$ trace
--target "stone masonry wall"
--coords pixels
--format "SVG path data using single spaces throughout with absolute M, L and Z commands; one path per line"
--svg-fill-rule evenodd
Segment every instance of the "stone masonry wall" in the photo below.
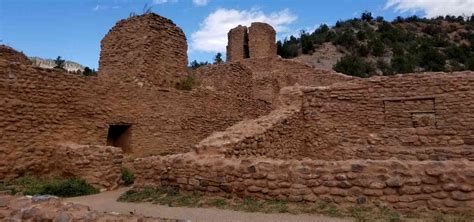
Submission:
M 9 47 L 5 45 L 0 45 L 0 53 L 1 57 L 13 63 L 19 63 L 27 65 L 31 64 L 31 62 L 26 55 L 21 52 L 19 52 L 10 47 Z
M 256 58 L 275 57 L 277 56 L 276 37 L 276 33 L 272 26 L 268 24 L 259 22 L 253 22 L 249 28 L 248 39 L 249 37 L 249 54 L 250 58 Z
M 268 112 L 269 105 L 223 91 L 198 88 L 191 91 L 182 91 L 171 88 L 157 87 L 153 85 L 145 85 L 141 87 L 134 82 L 119 78 L 98 77 L 85 77 L 66 73 L 60 70 L 42 69 L 0 58 L 0 160 L 0 180 L 9 179 L 24 175 L 49 175 L 55 164 L 48 160 L 53 157 L 58 143 L 67 142 L 88 145 L 106 145 L 109 125 L 120 124 L 129 124 L 131 135 L 129 142 L 131 149 L 127 150 L 127 156 L 143 156 L 170 154 L 190 151 L 192 146 L 208 136 L 213 132 L 222 130 L 246 118 L 255 118 Z
M 359 80 L 337 83 L 327 87 L 300 87 L 303 92 L 301 109 L 297 115 L 292 115 L 283 121 L 259 134 L 255 134 L 235 143 L 226 151 L 227 155 L 239 157 L 262 156 L 270 158 L 287 159 L 294 158 L 298 159 L 307 158 L 330 160 L 360 159 L 387 159 L 392 158 L 418 160 L 474 159 L 474 146 L 472 135 L 474 135 L 474 104 L 470 100 L 474 95 L 473 81 L 474 77 L 471 72 L 462 72 L 447 74 L 439 73 L 419 74 L 389 77 L 376 77 L 366 80 Z
M 179 79 L 187 75 L 187 47 L 186 38 L 182 30 L 178 27 L 170 20 L 153 13 L 133 17 L 119 21 L 101 41 L 101 52 L 99 64 L 99 70 L 102 77 L 116 77 L 122 79 L 122 81 L 131 81 L 141 86 L 146 85 L 152 85 L 165 87 L 170 86 L 174 86 Z
M 227 62 L 234 62 L 241 61 L 248 58 L 256 59 L 259 58 L 277 58 L 276 34 L 275 30 L 269 24 L 258 22 L 253 22 L 249 28 L 240 25 L 232 29 L 228 33 L 227 58 Z
M 123 152 L 121 148 L 93 145 L 80 145 L 70 143 L 66 144 L 61 144 L 59 148 L 57 149 L 53 160 L 58 174 L 64 177 L 71 177 L 84 179 L 88 183 L 98 188 L 114 189 L 118 188 L 121 183 L 121 172 L 123 157 Z
M 299 85 L 312 86 L 323 86 L 332 84 L 338 82 L 347 81 L 355 78 L 338 73 L 331 70 L 319 70 L 302 63 L 278 58 L 267 58 L 251 59 L 239 61 L 238 63 L 249 69 L 252 73 L 254 98 L 273 104 L 274 108 L 279 96 L 280 89 L 287 86 Z
M 242 26 L 240 25 L 228 31 L 228 36 L 227 55 L 226 53 L 227 58 L 227 62 L 233 62 L 241 60 L 249 57 L 248 35 L 248 31 L 246 26 Z
M 474 207 L 474 161 L 409 161 L 387 160 L 377 161 L 365 160 L 327 161 L 306 159 L 301 161 L 292 160 L 288 161 L 258 158 L 240 159 L 226 159 L 221 156 L 205 155 L 196 155 L 192 153 L 162 157 L 152 157 L 136 159 L 134 164 L 136 172 L 135 187 L 146 187 L 175 186 L 184 191 L 191 191 L 223 196 L 231 194 L 241 197 L 249 197 L 263 199 L 273 199 L 293 201 L 320 201 L 333 202 L 341 204 L 358 204 L 386 206 L 401 210 L 413 211 L 426 209 L 453 212 L 470 212 Z

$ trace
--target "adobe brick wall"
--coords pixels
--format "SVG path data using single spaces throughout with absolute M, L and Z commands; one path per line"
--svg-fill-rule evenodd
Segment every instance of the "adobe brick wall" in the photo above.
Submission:
M 471 84 L 474 80 L 472 72 L 440 73 L 417 74 L 389 77 L 376 77 L 368 79 L 356 79 L 351 81 L 336 83 L 330 86 L 314 87 L 300 87 L 303 93 L 302 106 L 298 114 L 294 114 L 263 132 L 249 137 L 241 141 L 235 141 L 226 152 L 228 156 L 245 157 L 258 155 L 272 158 L 285 159 L 294 158 L 298 159 L 307 158 L 330 160 L 360 159 L 387 159 L 392 158 L 418 160 L 474 159 L 474 147 L 472 135 L 474 135 L 474 105 L 468 98 L 474 97 L 474 89 Z
M 299 62 L 278 58 L 267 57 L 256 59 L 255 58 L 239 61 L 238 63 L 249 69 L 252 73 L 254 98 L 273 104 L 273 108 L 278 102 L 279 92 L 282 87 L 297 85 L 314 86 L 321 86 L 330 85 L 337 82 L 347 81 L 355 78 L 329 70 L 324 70 L 316 69 L 308 65 Z
M 121 172 L 123 157 L 123 152 L 121 148 L 116 147 L 92 145 L 81 145 L 70 143 L 63 144 L 59 144 L 59 148 L 55 152 L 54 158 L 49 161 L 54 161 L 57 174 L 66 177 L 71 177 L 83 179 L 88 183 L 98 188 L 113 189 L 118 188 L 121 183 Z
M 27 65 L 31 64 L 31 62 L 25 54 L 21 52 L 19 52 L 8 46 L 4 45 L 0 45 L 0 54 L 2 58 L 4 58 L 13 63 L 19 63 Z
M 249 54 L 250 58 L 258 58 L 273 57 L 277 57 L 276 37 L 276 33 L 272 26 L 268 24 L 259 22 L 253 22 L 249 28 L 248 37 L 249 41 L 248 46 L 249 44 Z
M 99 63 L 99 71 L 102 77 L 114 77 L 119 78 L 123 81 L 129 81 L 140 85 L 150 85 L 166 87 L 170 86 L 174 86 L 179 79 L 187 74 L 187 45 L 185 35 L 181 29 L 168 19 L 153 13 L 149 13 L 143 15 L 131 17 L 118 22 L 101 41 L 101 51 Z
M 248 30 L 246 26 L 242 26 L 240 25 L 228 31 L 228 36 L 227 55 L 226 53 L 227 58 L 227 62 L 233 62 L 241 60 L 247 58 L 249 58 L 248 34 Z
M 261 58 L 277 58 L 276 33 L 272 26 L 268 24 L 260 22 L 253 22 L 249 28 L 245 26 L 240 25 L 232 29 L 228 33 L 227 58 L 227 62 L 234 62 L 241 61 L 248 58 L 256 59 Z
M 140 87 L 134 82 L 130 82 L 117 78 L 109 78 L 95 77 L 83 77 L 56 70 L 42 69 L 0 58 L 0 158 L 5 161 L 0 161 L 0 180 L 10 179 L 23 175 L 49 175 L 55 164 L 50 160 L 58 146 L 57 143 L 68 142 L 87 145 L 106 145 L 109 124 L 131 124 L 132 137 L 130 141 L 132 149 L 126 155 L 133 157 L 139 156 L 160 155 L 191 151 L 192 146 L 216 131 L 220 131 L 246 118 L 254 118 L 268 113 L 270 106 L 260 101 L 250 99 L 222 90 L 212 90 L 199 87 L 191 91 L 185 91 L 148 85 Z
M 228 159 L 213 155 L 196 155 L 192 153 L 161 157 L 151 157 L 136 159 L 134 164 L 136 171 L 135 187 L 146 187 L 175 186 L 184 191 L 202 192 L 211 195 L 232 195 L 262 199 L 275 199 L 293 201 L 325 201 L 343 204 L 355 205 L 358 201 L 368 205 L 386 206 L 401 210 L 414 211 L 427 209 L 448 212 L 471 212 L 474 206 L 474 161 L 410 161 L 388 160 L 374 161 L 366 160 L 328 161 L 306 159 L 301 161 L 291 160 L 287 161 L 261 158 L 235 159 Z

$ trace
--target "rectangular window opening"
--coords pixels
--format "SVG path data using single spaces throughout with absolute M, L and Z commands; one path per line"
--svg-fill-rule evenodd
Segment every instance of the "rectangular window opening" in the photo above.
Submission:
M 131 144 L 131 125 L 127 124 L 121 124 L 119 125 L 109 125 L 109 127 L 107 139 L 107 145 L 109 146 L 113 146 L 122 148 L 124 152 L 130 152 Z

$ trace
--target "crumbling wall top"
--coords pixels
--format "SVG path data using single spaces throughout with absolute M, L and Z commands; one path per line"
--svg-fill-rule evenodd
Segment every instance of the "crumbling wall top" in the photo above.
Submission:
M 249 58 L 248 37 L 248 30 L 246 26 L 242 26 L 240 25 L 228 31 L 227 59 L 227 61 L 230 62 L 238 61 L 247 58 Z
M 99 65 L 99 71 L 102 77 L 118 77 L 122 80 L 135 82 L 139 85 L 151 85 L 165 87 L 173 86 L 179 79 L 187 73 L 187 47 L 186 38 L 184 32 L 169 19 L 153 13 L 149 13 L 143 15 L 131 17 L 118 22 L 101 41 L 101 51 Z
M 232 29 L 228 33 L 227 58 L 227 62 L 233 62 L 248 58 L 272 58 L 277 57 L 276 32 L 272 26 L 266 23 L 258 22 L 253 22 L 249 28 L 240 25 Z
M 268 24 L 260 22 L 255 22 L 250 26 L 248 36 L 249 34 L 249 52 L 250 58 L 274 57 L 278 56 L 277 55 L 276 38 L 276 32 L 272 26 Z
M 19 52 L 12 48 L 8 46 L 4 45 L 0 45 L 0 58 L 3 59 L 7 60 L 7 61 L 15 63 L 19 63 L 27 65 L 31 65 L 31 62 L 26 55 L 21 52 Z

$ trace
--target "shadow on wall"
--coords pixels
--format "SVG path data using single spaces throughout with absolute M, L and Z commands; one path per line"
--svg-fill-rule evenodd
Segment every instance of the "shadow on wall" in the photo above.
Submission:
M 131 146 L 132 128 L 130 124 L 122 124 L 118 125 L 109 125 L 108 133 L 107 138 L 107 145 L 109 146 L 113 146 L 122 148 L 124 152 L 129 153 L 131 152 Z

